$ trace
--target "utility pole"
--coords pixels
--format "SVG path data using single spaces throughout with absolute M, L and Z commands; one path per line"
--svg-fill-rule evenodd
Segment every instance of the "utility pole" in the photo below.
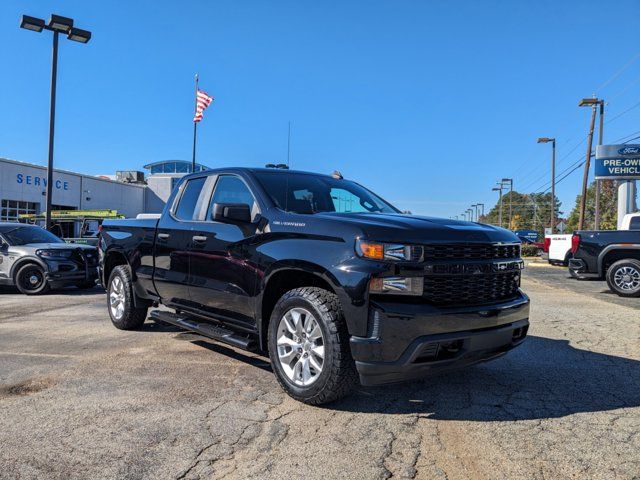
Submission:
M 552 197 L 551 202 L 551 233 L 553 234 L 555 227 L 556 222 L 555 215 L 556 210 L 555 195 L 555 176 L 556 154 L 556 138 L 541 137 L 543 138 L 538 138 L 537 143 L 552 143 L 552 149 L 551 172 L 551 193 Z
M 594 230 L 600 230 L 600 218 L 601 214 L 600 210 L 601 184 L 601 180 L 596 178 L 595 212 Z M 600 99 L 599 104 L 599 131 L 598 146 L 603 144 L 604 104 L 604 100 Z
M 586 210 L 586 199 L 588 184 L 588 178 L 590 166 L 590 160 L 592 149 L 593 134 L 594 130 L 596 113 L 599 100 L 595 98 L 590 99 L 583 99 L 579 102 L 579 106 L 592 106 L 592 111 L 588 136 L 587 143 L 587 148 L 581 196 L 579 222 L 578 229 L 583 231 L 584 227 Z

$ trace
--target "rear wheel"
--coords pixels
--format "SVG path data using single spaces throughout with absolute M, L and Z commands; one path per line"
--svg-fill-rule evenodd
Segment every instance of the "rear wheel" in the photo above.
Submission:
M 46 279 L 44 270 L 41 266 L 34 264 L 28 264 L 19 268 L 14 277 L 14 283 L 20 292 L 27 295 L 35 295 L 42 294 L 49 290 L 50 287 Z
M 640 297 L 640 261 L 632 259 L 624 259 L 616 262 L 608 268 L 606 275 L 607 283 L 610 289 L 618 295 L 624 297 Z
M 117 329 L 127 330 L 136 329 L 142 326 L 147 316 L 148 307 L 136 307 L 134 304 L 134 296 L 130 271 L 127 265 L 119 265 L 113 269 L 109 279 L 107 293 L 108 309 L 112 322 Z
M 317 405 L 334 401 L 347 395 L 357 383 L 357 373 L 350 351 L 348 334 L 342 311 L 337 296 L 323 289 L 314 287 L 304 287 L 289 291 L 278 301 L 271 316 L 269 327 L 269 354 L 275 375 L 282 388 L 294 399 L 313 405 Z

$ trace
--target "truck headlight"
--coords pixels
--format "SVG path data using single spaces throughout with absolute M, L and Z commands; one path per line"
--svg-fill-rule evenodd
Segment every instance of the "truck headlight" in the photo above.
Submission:
M 375 277 L 370 280 L 369 288 L 370 293 L 379 294 L 409 295 L 420 296 L 423 294 L 423 290 L 424 282 L 423 277 Z
M 63 259 L 70 258 L 73 252 L 70 250 L 60 250 L 54 249 L 48 250 L 42 249 L 44 250 L 37 250 L 36 255 L 46 259 Z
M 423 247 L 414 245 L 394 244 L 389 244 L 376 242 L 372 242 L 358 239 L 356 242 L 356 252 L 361 257 L 375 260 L 392 261 L 407 261 L 420 262 L 423 258 Z

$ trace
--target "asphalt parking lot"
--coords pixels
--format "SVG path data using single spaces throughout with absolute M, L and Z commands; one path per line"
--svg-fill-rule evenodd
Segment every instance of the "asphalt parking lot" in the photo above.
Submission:
M 499 360 L 419 382 L 382 388 L 360 388 L 354 396 L 323 408 L 311 407 L 293 401 L 279 389 L 266 358 L 231 349 L 161 324 L 147 323 L 141 332 L 121 332 L 111 326 L 105 307 L 105 294 L 99 290 L 66 292 L 28 298 L 8 289 L 0 292 L 0 478 L 176 478 L 420 478 L 424 479 L 501 478 L 640 478 L 640 299 L 620 299 L 606 292 L 605 283 L 568 280 L 564 269 L 541 266 L 527 268 L 523 286 L 532 299 L 531 333 L 524 345 Z

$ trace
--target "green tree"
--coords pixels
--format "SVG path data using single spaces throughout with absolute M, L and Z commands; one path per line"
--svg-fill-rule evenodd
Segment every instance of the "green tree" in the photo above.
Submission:
M 615 230 L 617 227 L 617 189 L 614 181 L 608 180 L 601 180 L 600 210 L 600 229 L 605 230 Z M 596 182 L 594 181 L 589 186 L 587 190 L 585 210 L 585 216 L 584 229 L 591 229 L 595 228 L 595 200 Z M 579 224 L 580 204 L 582 195 L 577 195 L 575 205 L 570 214 L 567 221 L 568 232 L 572 232 L 578 230 Z
M 544 232 L 545 227 L 549 227 L 551 222 L 551 209 L 552 197 L 550 193 L 538 193 L 524 194 L 514 191 L 503 195 L 502 204 L 503 213 L 502 216 L 502 226 L 513 230 L 528 229 L 537 231 L 542 235 Z M 485 216 L 479 220 L 483 222 L 495 225 L 500 225 L 499 216 L 499 202 L 496 203 Z M 563 214 L 560 210 L 561 204 L 556 196 L 556 218 Z M 510 204 L 511 206 L 511 222 L 509 222 Z

